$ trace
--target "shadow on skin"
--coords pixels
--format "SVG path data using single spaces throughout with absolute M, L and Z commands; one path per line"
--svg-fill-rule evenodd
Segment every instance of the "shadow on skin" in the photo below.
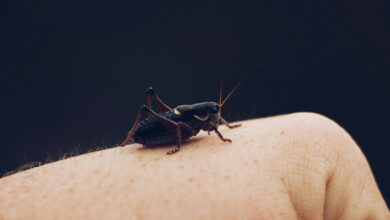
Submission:
M 176 147 L 176 144 L 174 143 L 170 144 L 167 144 L 163 145 L 153 146 L 139 145 L 141 146 L 137 148 L 138 151 L 142 151 L 144 153 L 148 152 L 152 152 L 158 149 L 165 150 L 168 152 L 170 150 Z M 208 137 L 202 136 L 195 136 L 197 137 L 193 137 L 186 140 L 183 140 L 182 143 L 181 149 L 180 151 L 175 153 L 180 153 L 183 149 L 187 147 L 187 145 L 191 145 L 202 141 Z M 199 147 L 199 145 L 195 145 L 198 147 Z

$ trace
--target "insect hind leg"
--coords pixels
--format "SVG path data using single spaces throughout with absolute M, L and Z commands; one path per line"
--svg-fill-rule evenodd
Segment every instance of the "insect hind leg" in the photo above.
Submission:
M 144 105 L 140 107 L 137 114 L 135 122 L 133 126 L 129 132 L 128 133 L 128 137 L 127 135 L 126 139 L 119 145 L 122 146 L 122 147 L 126 145 L 131 141 L 133 141 L 132 138 L 140 122 L 142 116 L 142 112 L 147 110 L 148 108 Z
M 154 91 L 152 87 L 149 87 L 145 92 L 147 96 L 147 105 L 150 110 L 151 108 L 151 103 L 150 96 L 152 96 L 156 102 L 159 108 L 162 112 L 172 111 L 172 108 L 171 108 L 162 101 Z M 152 113 L 148 113 L 149 117 L 151 114 Z

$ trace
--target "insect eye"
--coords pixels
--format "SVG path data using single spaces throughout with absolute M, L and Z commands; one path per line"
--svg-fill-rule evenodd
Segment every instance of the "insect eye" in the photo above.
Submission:
M 210 110 L 211 113 L 216 114 L 218 112 L 218 108 L 216 107 L 212 107 Z

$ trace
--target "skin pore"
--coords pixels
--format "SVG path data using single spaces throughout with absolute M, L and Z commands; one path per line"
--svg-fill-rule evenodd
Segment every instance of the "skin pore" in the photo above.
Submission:
M 360 149 L 346 131 L 326 117 L 312 113 L 297 113 L 287 115 L 244 121 L 240 128 L 232 129 L 222 126 L 218 129 L 224 137 L 232 139 L 232 143 L 222 142 L 213 131 L 209 137 L 205 131 L 184 143 L 180 151 L 169 156 L 165 153 L 175 146 L 165 146 L 157 148 L 145 148 L 138 144 L 117 147 L 77 156 L 48 164 L 9 176 L 0 179 L 0 219 L 172 219 L 364 219 L 390 219 L 389 211 L 381 195 L 369 166 Z

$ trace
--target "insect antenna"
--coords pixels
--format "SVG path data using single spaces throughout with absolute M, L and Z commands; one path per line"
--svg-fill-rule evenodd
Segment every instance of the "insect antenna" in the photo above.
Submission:
M 223 82 L 221 79 L 220 87 L 219 102 L 219 107 L 222 107 L 221 103 L 222 97 L 222 92 Z
M 221 81 L 220 92 L 220 98 L 219 107 L 221 108 L 224 104 L 235 91 L 246 78 L 253 73 L 260 67 L 270 59 L 271 57 L 269 56 L 259 63 L 254 67 L 253 67 L 251 71 L 246 74 L 235 86 L 221 103 L 222 89 L 222 83 Z

